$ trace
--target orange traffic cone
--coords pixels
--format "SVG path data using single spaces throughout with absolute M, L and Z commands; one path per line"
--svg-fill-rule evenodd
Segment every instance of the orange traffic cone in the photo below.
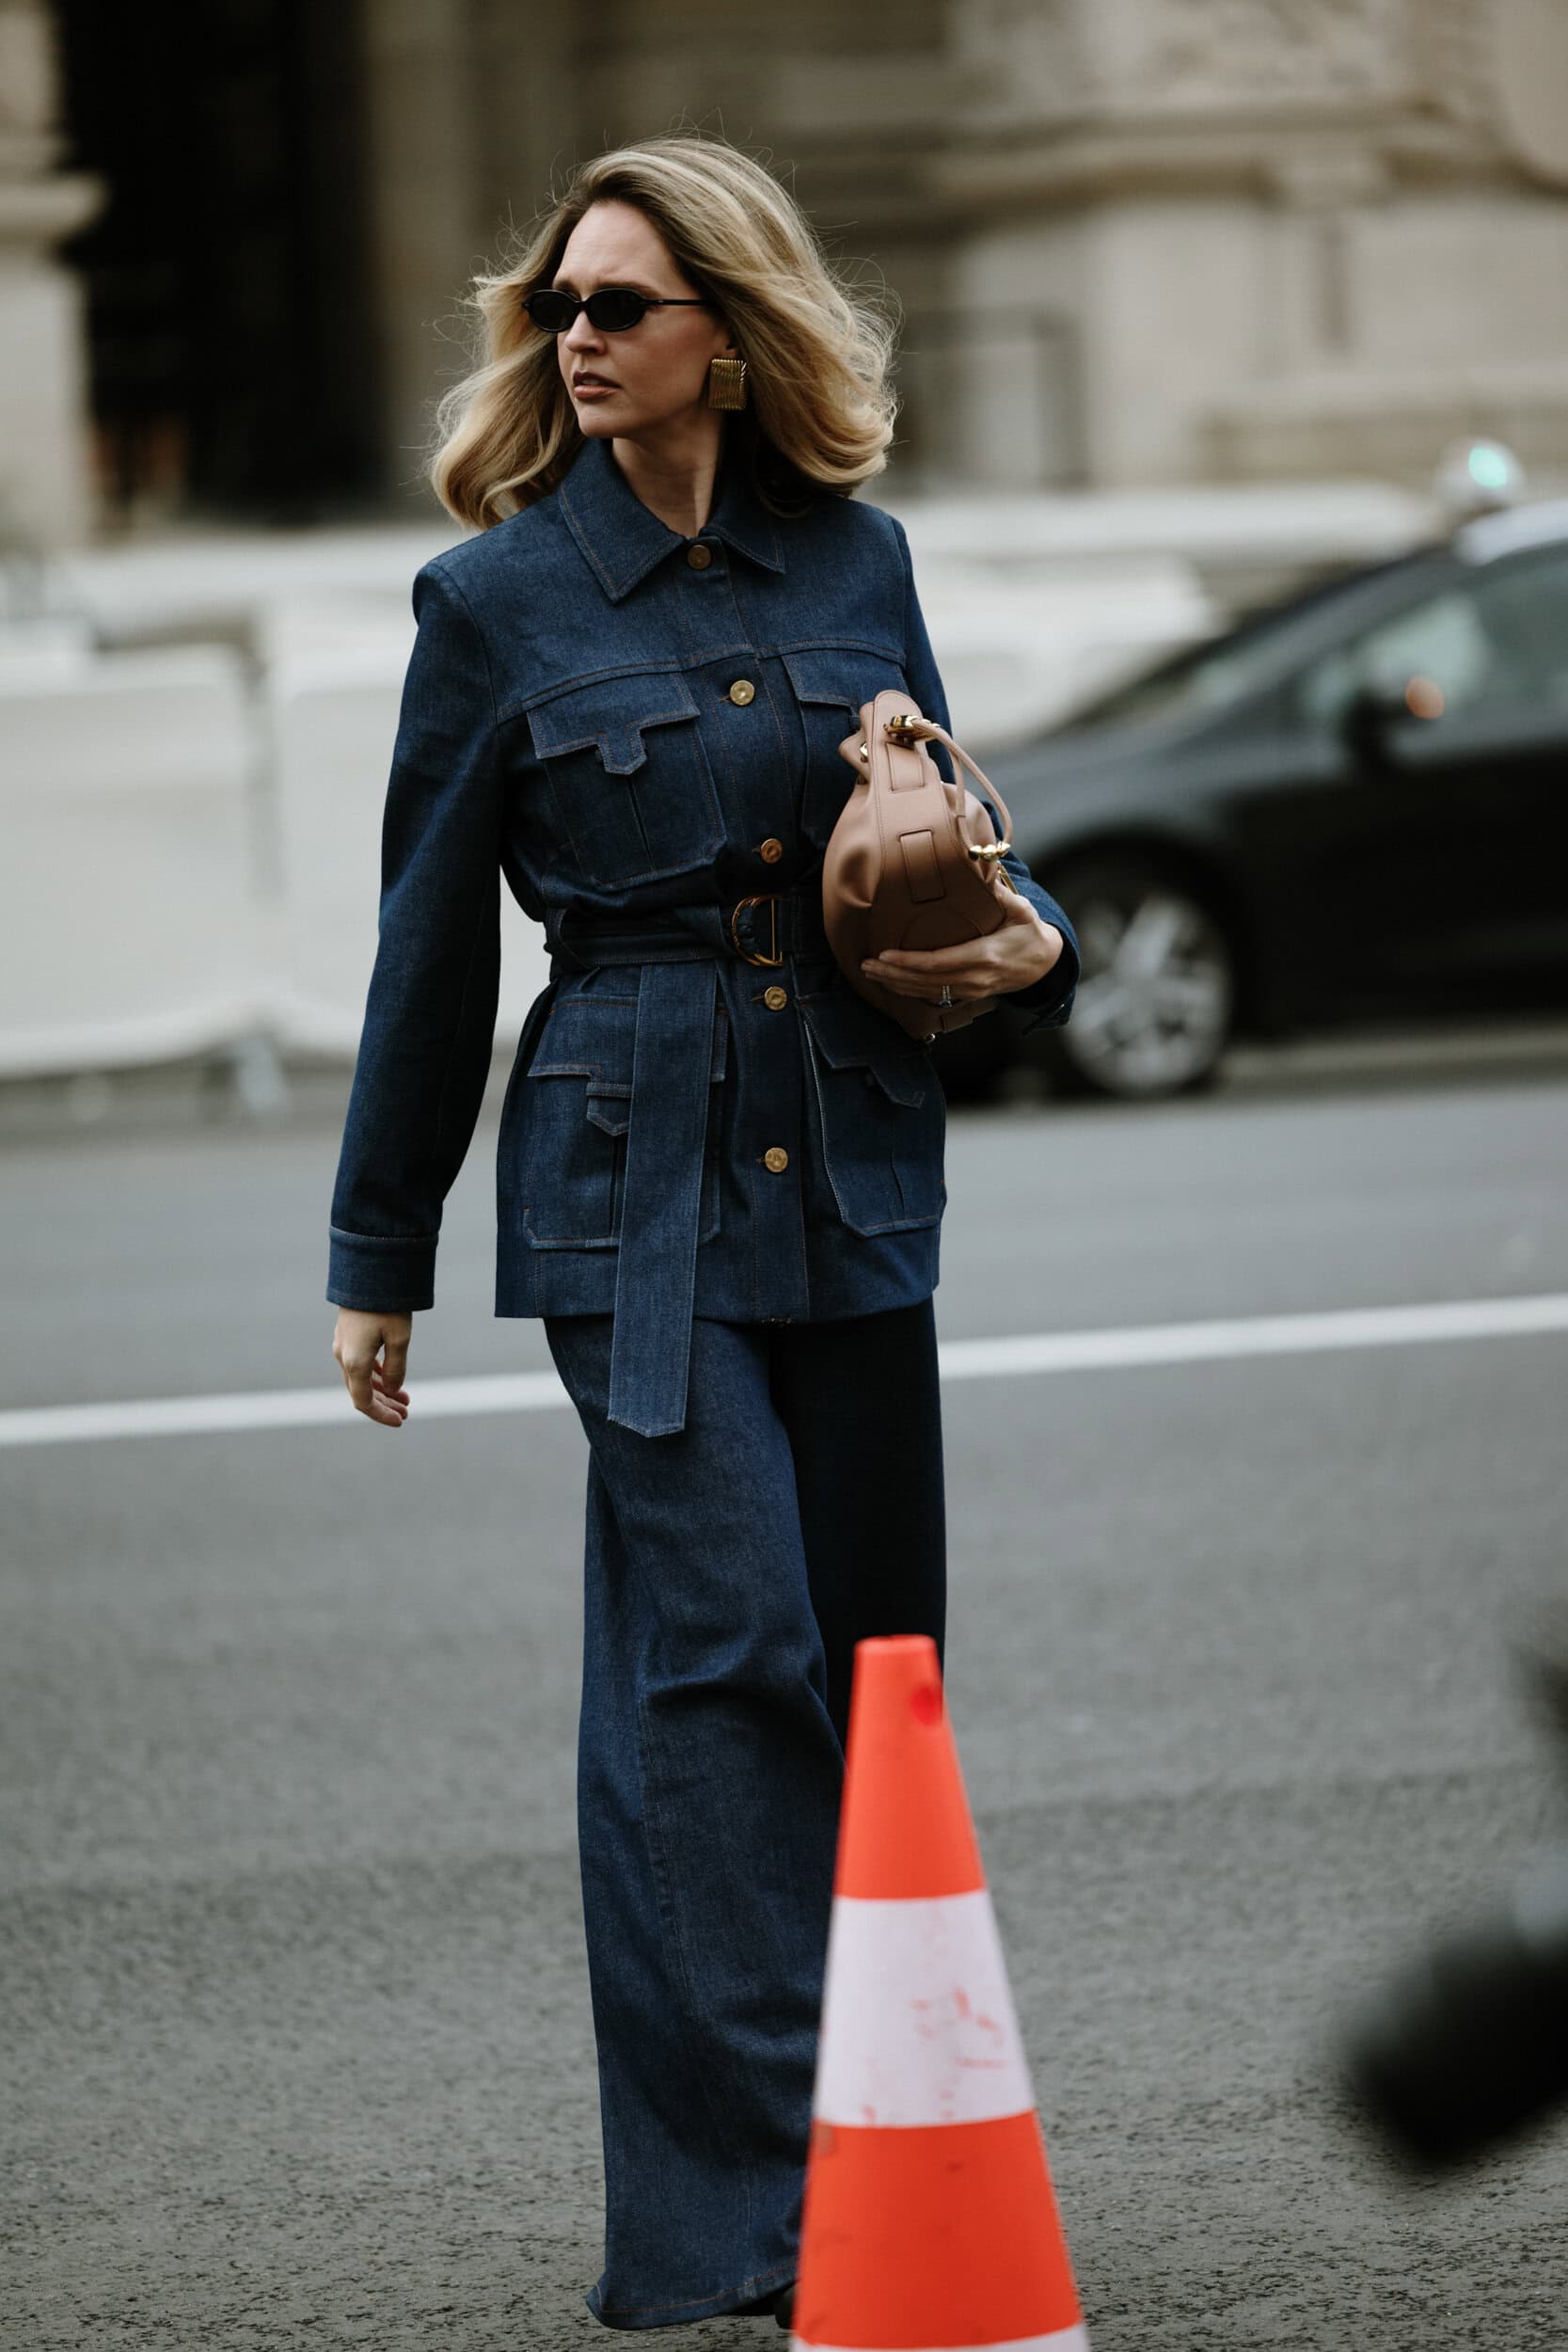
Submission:
M 934 1642 L 925 1635 L 863 1640 L 857 1645 L 792 2333 L 799 2351 L 1006 2347 L 1006 2352 L 1086 2352 L 1087 2345 L 1005 1965 L 945 1707 Z

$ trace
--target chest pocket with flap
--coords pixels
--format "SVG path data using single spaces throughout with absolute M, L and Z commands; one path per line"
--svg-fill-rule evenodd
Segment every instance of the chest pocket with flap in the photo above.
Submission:
M 540 700 L 526 711 L 534 748 L 547 776 L 563 837 L 586 880 L 617 888 L 701 867 L 714 860 L 723 841 L 723 823 L 707 757 L 701 739 L 699 706 L 688 682 L 680 673 L 630 673 L 572 687 Z

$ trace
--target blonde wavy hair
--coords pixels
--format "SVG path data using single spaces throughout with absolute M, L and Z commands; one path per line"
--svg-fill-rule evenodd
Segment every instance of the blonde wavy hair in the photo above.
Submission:
M 871 299 L 838 279 L 800 206 L 763 166 L 725 140 L 682 133 L 620 146 L 575 167 L 563 193 L 496 273 L 476 275 L 463 307 L 476 318 L 472 372 L 439 397 L 427 477 L 447 511 L 465 525 L 484 529 L 531 505 L 558 485 L 584 442 L 551 337 L 535 328 L 521 305 L 525 294 L 552 281 L 570 234 L 592 203 L 611 199 L 636 206 L 652 222 L 693 289 L 715 304 L 747 363 L 747 408 L 725 414 L 726 448 L 742 452 L 764 504 L 779 516 L 799 513 L 819 493 L 845 495 L 885 469 L 896 407 L 890 378 L 898 323 L 895 307 L 884 293 Z

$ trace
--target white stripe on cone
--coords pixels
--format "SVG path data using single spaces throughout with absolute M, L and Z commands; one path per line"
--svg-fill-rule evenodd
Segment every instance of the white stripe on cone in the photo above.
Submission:
M 816 2119 L 840 2126 L 915 2128 L 996 2120 L 1034 2109 L 1035 2100 L 988 1888 L 953 1896 L 877 1899 L 838 1895 L 832 1905 L 814 2106 Z M 1067 2345 L 1068 2336 L 1027 2341 Z
M 1068 2329 L 990 2344 L 942 2347 L 942 2352 L 1089 2352 L 1089 2340 L 1085 2329 L 1080 2325 Z M 792 2334 L 789 2352 L 863 2352 L 862 2347 L 840 2347 L 805 2340 Z M 909 2347 L 907 2352 L 928 2352 L 928 2347 Z

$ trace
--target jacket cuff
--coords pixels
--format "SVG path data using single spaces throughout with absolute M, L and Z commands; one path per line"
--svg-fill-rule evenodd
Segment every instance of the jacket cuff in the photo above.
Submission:
M 1023 990 L 1012 993 L 1006 1000 L 1022 1017 L 1022 1027 L 1025 1035 L 1038 1027 L 1065 1025 L 1069 1016 L 1080 976 L 1080 961 L 1075 943 L 1069 932 L 1063 931 L 1063 952 L 1051 971 Z
M 378 1236 L 347 1232 L 335 1226 L 329 1226 L 329 1265 L 325 1295 L 329 1303 L 367 1311 L 403 1312 L 428 1310 L 434 1306 L 434 1272 L 438 1235 Z
M 1017 887 L 1041 919 L 1058 930 L 1063 941 L 1063 952 L 1048 973 L 1021 991 L 1009 992 L 1006 1001 L 1021 1015 L 1024 1035 L 1041 1026 L 1066 1025 L 1082 972 L 1075 931 L 1060 905 L 1020 864 L 1014 873 L 1014 860 L 1005 861 Z

